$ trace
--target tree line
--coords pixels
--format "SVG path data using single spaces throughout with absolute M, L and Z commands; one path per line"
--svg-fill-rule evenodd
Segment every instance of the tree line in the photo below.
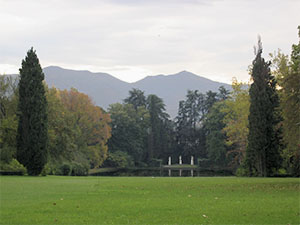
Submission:
M 44 81 L 44 76 L 35 51 L 31 48 L 22 63 L 18 80 L 8 76 L 0 76 L 0 121 L 1 170 L 26 169 L 29 175 L 48 174 L 85 175 L 89 169 L 103 167 L 142 167 L 166 164 L 169 156 L 176 160 L 181 155 L 184 162 L 188 162 L 193 155 L 200 167 L 215 169 L 230 169 L 238 175 L 251 176 L 272 176 L 280 174 L 300 175 L 300 114 L 300 43 L 293 45 L 291 55 L 287 56 L 278 51 L 271 55 L 271 61 L 266 61 L 262 56 L 262 47 L 260 39 L 250 69 L 251 80 L 248 85 L 233 79 L 231 92 L 221 86 L 217 92 L 209 91 L 203 94 L 196 90 L 188 90 L 185 99 L 179 102 L 178 115 L 172 121 L 166 111 L 163 99 L 153 94 L 146 96 L 142 90 L 132 89 L 122 103 L 111 104 L 107 111 L 95 105 L 89 97 L 73 88 L 69 90 L 59 90 L 54 87 L 48 88 Z
M 36 54 L 34 50 L 30 49 L 22 63 L 22 67 L 20 70 L 20 78 L 15 79 L 9 76 L 0 76 L 1 92 L 1 112 L 0 117 L 1 121 L 0 132 L 1 162 L 1 169 L 12 170 L 22 168 L 22 165 L 26 167 L 28 174 L 33 175 L 37 175 L 41 173 L 86 175 L 89 168 L 99 167 L 106 158 L 108 149 L 106 144 L 111 134 L 111 129 L 109 125 L 110 117 L 102 108 L 94 105 L 90 97 L 85 94 L 79 92 L 75 89 L 67 90 L 59 90 L 54 87 L 50 88 L 43 82 L 44 76 Z

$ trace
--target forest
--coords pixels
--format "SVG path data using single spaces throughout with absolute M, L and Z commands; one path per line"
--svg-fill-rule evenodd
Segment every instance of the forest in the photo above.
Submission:
M 90 97 L 74 89 L 62 90 L 47 86 L 43 79 L 43 74 L 40 66 L 37 57 L 33 49 L 29 50 L 20 70 L 20 77 L 0 76 L 0 125 L 1 171 L 18 171 L 32 175 L 46 174 L 63 175 L 88 175 L 88 170 L 103 167 L 127 168 L 132 167 L 155 167 L 161 164 L 167 164 L 169 155 L 175 160 L 181 155 L 184 162 L 189 162 L 191 156 L 194 156 L 196 164 L 219 170 L 229 170 L 239 176 L 274 176 L 281 175 L 300 176 L 300 114 L 300 43 L 292 45 L 292 52 L 287 56 L 279 50 L 270 55 L 271 60 L 266 62 L 262 55 L 262 46 L 260 40 L 255 53 L 255 58 L 249 68 L 249 83 L 241 83 L 234 77 L 232 83 L 232 92 L 221 86 L 218 92 L 201 93 L 196 90 L 188 90 L 185 99 L 179 102 L 178 115 L 172 120 L 166 111 L 163 99 L 155 95 L 147 95 L 141 90 L 133 88 L 123 102 L 112 104 L 107 110 L 95 105 Z M 29 71 L 36 71 L 40 76 L 41 85 L 32 81 L 36 77 L 26 77 Z M 31 97 L 27 87 L 35 88 L 42 98 Z M 26 140 L 26 136 L 44 138 L 33 138 Z M 40 155 L 37 160 L 34 155 Z M 35 131 L 30 127 L 36 127 Z

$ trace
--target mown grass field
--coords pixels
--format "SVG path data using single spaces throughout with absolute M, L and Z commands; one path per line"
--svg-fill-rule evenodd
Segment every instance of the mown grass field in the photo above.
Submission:
M 1 224 L 300 224 L 300 186 L 298 178 L 246 178 L 224 177 L 197 177 L 193 178 L 183 177 L 172 178 L 130 177 L 60 177 L 56 176 L 40 177 L 16 177 L 0 176 L 0 193 L 1 212 L 0 217 Z

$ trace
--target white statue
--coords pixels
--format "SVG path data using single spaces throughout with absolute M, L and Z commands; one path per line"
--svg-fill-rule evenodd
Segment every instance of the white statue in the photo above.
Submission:
M 194 165 L 194 158 L 195 157 L 191 156 L 191 165 Z
M 182 158 L 183 157 L 179 156 L 179 164 L 182 165 Z
M 171 165 L 171 157 L 169 155 L 168 161 L 168 165 Z

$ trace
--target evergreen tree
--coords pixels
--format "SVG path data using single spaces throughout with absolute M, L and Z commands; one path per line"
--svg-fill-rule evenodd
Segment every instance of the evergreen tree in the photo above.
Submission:
M 47 133 L 47 104 L 43 82 L 44 78 L 44 75 L 35 51 L 31 48 L 27 53 L 26 59 L 22 61 L 22 67 L 20 70 L 19 95 L 18 112 L 19 117 L 17 139 L 17 160 L 26 167 L 29 175 L 39 175 L 47 161 L 47 142 L 48 138 Z
M 253 61 L 252 76 L 253 82 L 251 85 L 249 93 L 250 95 L 250 104 L 249 127 L 248 144 L 246 154 L 246 164 L 250 176 L 270 176 L 274 170 L 278 168 L 280 164 L 279 141 L 279 135 L 278 124 L 280 121 L 279 114 L 277 109 L 279 105 L 279 99 L 276 90 L 276 79 L 271 75 L 270 68 L 270 62 L 265 62 L 261 55 L 262 53 L 262 46 L 259 39 L 258 48 L 255 60 Z
M 179 106 L 178 115 L 175 122 L 176 123 L 177 143 L 177 155 L 182 155 L 184 160 L 188 160 L 191 155 L 197 158 L 207 158 L 207 148 L 206 137 L 208 133 L 208 124 L 210 127 L 210 121 L 208 121 L 208 116 L 210 113 L 214 104 L 219 101 L 225 100 L 229 94 L 228 90 L 221 86 L 219 89 L 219 93 L 210 91 L 206 92 L 206 94 L 199 93 L 197 90 L 193 91 L 189 90 L 186 96 L 186 100 L 179 102 Z M 213 135 L 212 133 L 211 146 L 215 144 Z M 220 116 L 213 115 L 219 118 L 220 120 Z M 218 129 L 215 125 L 214 129 Z M 219 137 L 223 137 L 222 133 Z M 216 111 L 213 113 L 217 114 Z M 218 121 L 221 123 L 223 121 Z
M 129 98 L 128 96 L 125 100 L 124 98 L 124 103 L 131 104 L 134 106 L 135 110 L 137 110 L 139 106 L 140 107 L 146 107 L 146 98 L 143 91 L 139 90 L 140 89 L 133 88 L 133 89 L 129 91 Z
M 220 86 L 218 90 L 219 90 L 219 93 L 217 94 L 218 100 L 223 101 L 221 100 L 226 100 L 229 96 L 230 95 L 230 91 L 225 88 L 224 86 Z
M 165 104 L 164 104 L 162 99 L 155 95 L 149 95 L 147 98 L 147 108 L 149 112 L 150 118 L 150 126 L 148 140 L 148 159 L 149 161 L 155 158 L 161 158 L 163 157 L 163 153 L 169 150 L 165 148 L 167 144 L 168 140 L 168 131 L 166 130 L 167 126 L 164 126 L 167 124 L 169 116 L 165 111 Z
M 190 159 L 191 155 L 195 157 L 201 156 L 205 155 L 204 148 L 205 144 L 203 142 L 203 136 L 204 134 L 202 128 L 203 128 L 202 124 L 205 113 L 205 100 L 206 96 L 204 94 L 200 93 L 196 90 L 194 91 L 188 90 L 185 101 L 180 101 L 179 104 L 178 116 L 176 118 L 176 128 L 177 138 L 176 136 L 178 146 L 177 147 L 177 156 L 181 155 L 184 161 Z

